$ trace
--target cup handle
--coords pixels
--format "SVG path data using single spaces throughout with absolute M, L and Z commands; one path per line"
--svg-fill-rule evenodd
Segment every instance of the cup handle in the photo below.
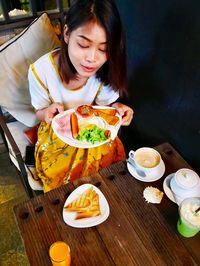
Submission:
M 129 153 L 129 157 L 132 159 L 134 159 L 135 150 L 134 152 L 132 149 Z

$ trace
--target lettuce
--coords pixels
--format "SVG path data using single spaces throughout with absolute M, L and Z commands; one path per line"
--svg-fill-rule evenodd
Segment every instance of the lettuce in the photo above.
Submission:
M 105 131 L 104 129 L 100 128 L 98 126 L 94 125 L 90 126 L 92 127 L 86 127 L 79 130 L 78 136 L 77 138 L 78 140 L 88 142 L 94 144 L 102 142 L 107 140 L 107 138 L 104 133 Z

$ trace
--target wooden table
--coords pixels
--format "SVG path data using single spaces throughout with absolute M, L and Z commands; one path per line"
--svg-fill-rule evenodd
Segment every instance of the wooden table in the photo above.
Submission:
M 166 169 L 164 176 L 160 180 L 149 183 L 145 183 L 137 180 L 129 174 L 125 162 L 120 162 L 102 170 L 101 172 L 79 180 L 71 184 L 66 185 L 30 200 L 22 203 L 14 207 L 14 211 L 16 218 L 30 263 L 35 266 L 46 265 L 50 265 L 50 260 L 48 254 L 48 250 L 51 244 L 58 240 L 65 240 L 71 247 L 72 265 L 180 265 L 200 265 L 200 233 L 192 238 L 184 238 L 178 234 L 176 227 L 178 216 L 178 206 L 169 200 L 165 194 L 160 204 L 152 204 L 145 202 L 143 195 L 143 191 L 146 186 L 153 186 L 163 190 L 163 180 L 168 174 L 172 173 L 181 168 L 186 167 L 190 168 L 186 161 L 179 155 L 171 145 L 165 143 L 155 147 L 160 153 L 165 163 Z M 65 224 L 62 217 L 62 211 L 64 203 L 69 194 L 78 186 L 85 183 L 90 183 L 95 185 L 103 192 L 110 206 L 110 214 L 107 220 L 101 224 L 94 227 L 81 229 L 71 227 Z

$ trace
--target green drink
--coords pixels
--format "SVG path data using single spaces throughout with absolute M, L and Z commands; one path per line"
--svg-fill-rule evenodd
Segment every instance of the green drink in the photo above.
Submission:
M 200 205 L 200 198 L 188 198 L 184 200 L 183 200 L 179 207 L 179 213 L 180 217 L 177 223 L 177 229 L 180 234 L 185 237 L 192 237 L 196 235 L 200 230 L 200 211 L 196 211 L 199 209 Z

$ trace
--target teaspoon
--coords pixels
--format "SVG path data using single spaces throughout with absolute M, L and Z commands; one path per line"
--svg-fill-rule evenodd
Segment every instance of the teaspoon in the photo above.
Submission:
M 132 167 L 133 166 L 138 175 L 142 177 L 146 177 L 146 175 L 144 171 L 138 168 L 134 161 L 129 158 L 126 160 L 128 164 L 129 163 Z

